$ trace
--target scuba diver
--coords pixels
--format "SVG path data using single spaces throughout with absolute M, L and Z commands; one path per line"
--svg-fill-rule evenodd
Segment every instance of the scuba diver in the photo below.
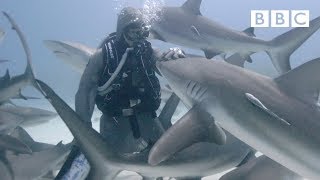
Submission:
M 118 17 L 117 30 L 115 33 L 111 33 L 101 44 L 99 48 L 94 55 L 92 55 L 83 73 L 75 99 L 75 105 L 76 111 L 84 121 L 88 123 L 88 126 L 92 126 L 91 119 L 95 104 L 103 114 L 100 119 L 100 133 L 115 151 L 119 153 L 141 152 L 151 146 L 160 136 L 162 132 L 155 121 L 156 117 L 156 111 L 160 105 L 160 84 L 155 72 L 159 73 L 155 65 L 156 61 L 171 60 L 185 57 L 184 52 L 178 48 L 172 48 L 167 52 L 163 53 L 152 48 L 150 43 L 146 40 L 149 35 L 149 26 L 144 22 L 143 15 L 140 10 L 128 7 L 123 9 Z M 90 167 L 84 156 L 76 145 L 75 145 L 62 168 L 55 179 L 80 179 L 88 175 Z

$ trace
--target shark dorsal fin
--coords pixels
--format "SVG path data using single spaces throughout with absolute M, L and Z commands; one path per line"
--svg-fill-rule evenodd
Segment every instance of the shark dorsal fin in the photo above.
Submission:
M 254 27 L 250 27 L 246 29 L 243 31 L 246 35 L 247 35 L 251 37 L 256 37 L 256 35 L 254 33 Z
M 202 15 L 200 11 L 200 7 L 202 0 L 187 0 L 182 6 L 182 8 L 188 12 L 190 12 L 196 15 Z
M 301 100 L 305 102 L 310 103 L 314 105 L 316 105 L 318 102 L 320 87 L 320 78 L 319 80 L 320 73 L 319 68 L 320 70 L 320 58 L 319 58 L 312 60 L 284 74 L 279 77 L 274 79 L 274 80 L 278 85 L 284 92 Z

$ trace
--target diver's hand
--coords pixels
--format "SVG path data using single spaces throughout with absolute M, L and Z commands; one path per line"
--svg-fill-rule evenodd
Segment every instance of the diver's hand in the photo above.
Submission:
M 181 58 L 185 58 L 186 56 L 184 52 L 184 51 L 179 48 L 175 47 L 176 48 L 170 48 L 168 52 L 163 53 L 160 58 L 160 61 L 166 61 L 173 60 Z

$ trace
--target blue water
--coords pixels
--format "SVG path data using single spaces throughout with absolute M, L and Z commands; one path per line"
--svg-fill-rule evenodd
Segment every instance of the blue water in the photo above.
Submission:
M 62 40 L 79 42 L 91 47 L 96 47 L 104 36 L 116 30 L 116 22 L 117 14 L 122 7 L 127 6 L 142 7 L 144 2 L 143 0 L 62 0 L 29 0 L 25 1 L 17 0 L 0 0 L 0 10 L 8 12 L 15 20 L 25 35 L 28 43 L 31 49 L 33 60 L 33 66 L 37 77 L 52 86 L 60 96 L 71 104 L 73 104 L 74 95 L 77 89 L 80 78 L 79 74 L 72 71 L 69 66 L 65 64 L 53 55 L 43 44 L 42 40 Z M 298 0 L 267 0 L 263 1 L 251 0 L 203 0 L 201 10 L 203 15 L 224 25 L 237 30 L 243 30 L 250 26 L 250 10 L 259 9 L 306 9 L 311 11 L 310 19 L 320 16 L 320 2 L 317 0 L 310 0 L 306 1 Z M 15 32 L 11 30 L 8 21 L 0 14 L 0 28 L 6 31 L 6 35 L 0 45 L 0 59 L 8 59 L 12 61 L 0 65 L 0 75 L 4 74 L 7 67 L 12 75 L 20 74 L 24 71 L 26 60 L 21 44 Z M 51 142 L 57 142 L 63 139 L 68 142 L 71 137 L 67 129 L 59 128 L 64 126 L 61 120 L 57 119 L 47 125 L 27 129 L 35 136 L 41 136 L 42 141 Z M 320 56 L 319 46 L 320 32 L 316 32 L 313 36 L 296 51 L 291 57 L 291 65 L 295 67 L 305 62 Z M 267 75 L 275 77 L 276 73 L 269 59 L 265 53 L 257 53 L 252 56 L 254 63 L 245 65 L 246 67 Z M 268 40 L 290 29 L 291 28 L 256 28 L 256 34 L 258 38 Z M 52 109 L 48 103 L 43 100 L 25 101 L 18 101 L 19 104 Z M 164 50 L 177 45 L 152 40 L 152 44 Z M 41 95 L 31 88 L 27 88 L 22 92 L 27 95 L 42 97 Z M 164 3 L 169 6 L 180 6 L 185 0 L 171 0 Z M 188 52 L 196 53 L 203 55 L 201 51 L 184 48 Z M 44 127 L 49 129 L 44 131 Z

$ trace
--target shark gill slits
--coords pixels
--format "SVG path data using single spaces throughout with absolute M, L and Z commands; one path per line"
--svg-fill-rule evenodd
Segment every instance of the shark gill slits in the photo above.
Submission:
M 189 83 L 186 84 L 186 89 L 187 91 L 192 81 L 191 80 L 187 82 Z
M 194 82 L 193 81 L 192 86 L 190 93 L 191 94 L 193 95 L 195 93 L 193 93 L 195 90 L 197 86 L 198 85 Z
M 198 100 L 200 100 L 202 98 L 206 91 L 206 88 L 205 88 L 200 84 L 194 81 L 190 80 L 190 82 L 189 80 L 186 86 L 186 94 L 192 98 Z
M 196 93 L 196 98 L 198 99 L 202 99 L 204 94 L 207 92 L 207 88 L 200 88 L 200 90 L 199 90 L 197 95 Z

